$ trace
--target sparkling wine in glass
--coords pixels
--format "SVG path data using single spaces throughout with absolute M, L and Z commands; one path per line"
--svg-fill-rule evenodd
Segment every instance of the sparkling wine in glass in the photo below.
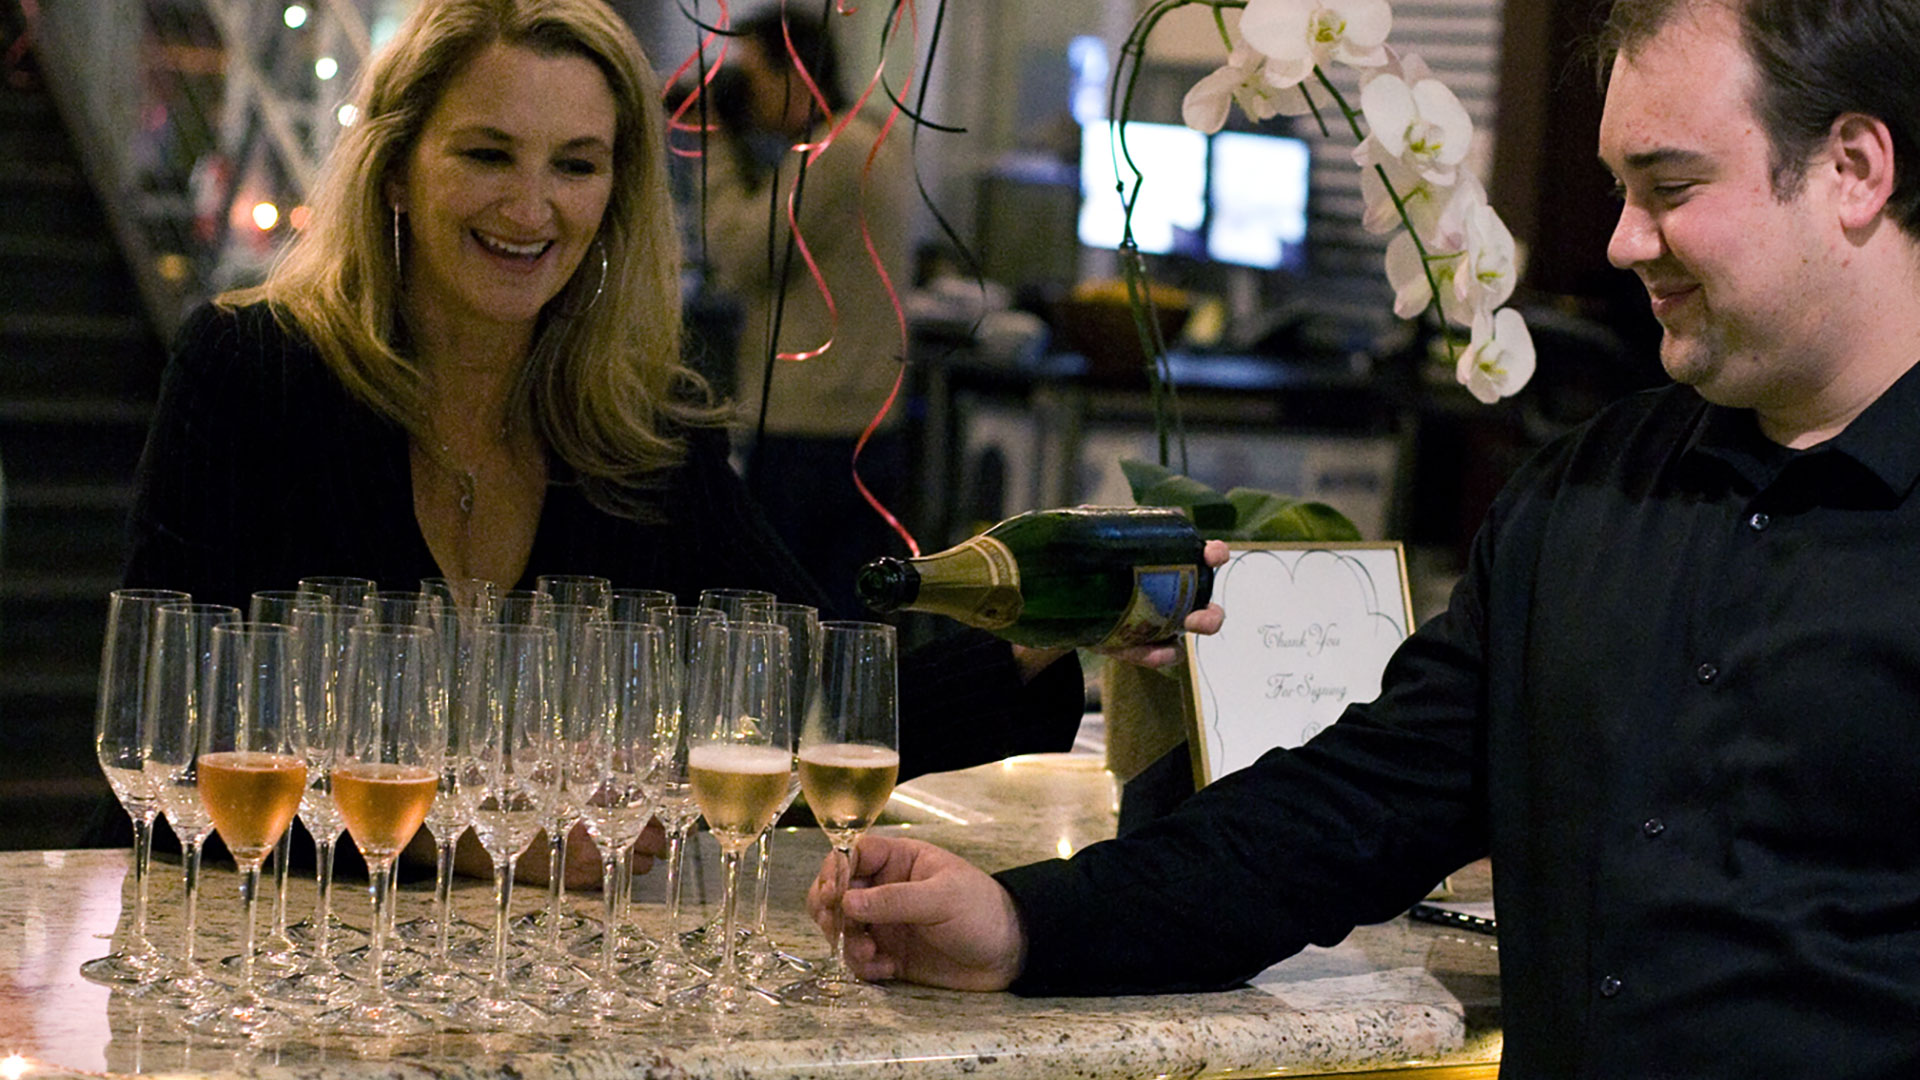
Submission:
M 344 676 L 345 713 L 335 737 L 331 779 L 334 804 L 367 862 L 373 903 L 369 965 L 353 1002 L 322 1015 L 321 1019 L 346 1032 L 382 1035 L 413 1034 L 434 1031 L 435 1022 L 394 999 L 386 984 L 386 949 L 393 862 L 420 827 L 436 795 L 446 752 L 445 713 L 437 704 L 439 676 L 437 635 L 422 626 L 362 623 L 350 631 Z
M 255 919 L 262 864 L 291 824 L 305 788 L 304 728 L 299 714 L 298 631 L 286 624 L 245 622 L 215 626 L 198 756 L 198 795 L 240 870 L 243 908 L 242 984 L 233 994 L 188 1017 L 187 1026 L 198 1032 L 230 1037 L 290 1034 L 297 1025 L 262 997 L 257 986 Z
M 780 1003 L 778 997 L 747 982 L 740 969 L 736 935 L 740 856 L 774 820 L 788 797 L 793 767 L 787 699 L 788 642 L 786 630 L 774 623 L 729 623 L 706 629 L 690 710 L 688 772 L 693 794 L 722 852 L 723 880 L 720 968 L 709 981 L 674 995 L 677 1002 L 702 1004 L 722 1013 L 736 1013 Z
M 272 914 L 272 927 L 267 938 L 257 949 L 254 962 L 278 975 L 287 975 L 299 970 L 302 963 L 297 946 L 288 933 L 288 874 L 293 836 L 293 829 L 283 830 L 272 861 L 274 906 Z M 246 619 L 250 622 L 275 623 L 292 626 L 294 607 L 322 602 L 316 595 L 295 590 L 259 590 L 251 594 Z M 225 963 L 245 962 L 245 957 L 230 957 Z
M 188 594 L 174 590 L 126 589 L 111 592 L 99 680 L 94 734 L 96 757 L 113 792 L 133 823 L 135 919 L 122 950 L 84 963 L 80 970 L 88 980 L 113 985 L 132 985 L 160 974 L 163 959 L 147 938 L 147 889 L 153 827 L 161 809 L 156 792 L 145 770 L 146 748 L 141 736 L 157 614 L 163 605 L 190 602 Z
M 799 739 L 799 782 L 812 812 L 833 847 L 843 894 L 857 841 L 885 808 L 898 777 L 897 664 L 895 630 L 884 624 L 861 622 L 828 622 L 821 625 L 821 675 L 810 692 Z M 782 989 L 782 996 L 789 1000 L 832 1005 L 866 1004 L 880 997 L 880 991 L 858 979 L 845 962 L 844 918 L 835 918 L 832 951 L 825 971 Z

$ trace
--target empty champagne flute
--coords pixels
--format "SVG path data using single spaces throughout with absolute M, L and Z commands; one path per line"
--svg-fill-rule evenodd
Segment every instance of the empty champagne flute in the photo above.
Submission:
M 781 1004 L 776 996 L 747 982 L 739 968 L 736 935 L 740 856 L 773 821 L 787 798 L 793 767 L 787 700 L 787 630 L 775 624 L 748 622 L 707 627 L 690 705 L 689 776 L 696 801 L 722 852 L 723 886 L 719 969 L 709 981 L 674 994 L 675 1003 L 698 1003 L 725 1014 Z
M 578 931 L 584 922 L 565 908 L 565 875 L 569 834 L 581 820 L 579 800 L 571 785 L 564 783 L 544 825 L 548 843 L 547 905 L 540 915 L 526 921 L 528 928 L 542 935 L 541 956 L 533 963 L 531 973 L 549 995 L 559 996 L 581 988 L 590 980 L 573 962 L 561 936 Z M 555 754 L 564 769 L 581 746 L 588 730 L 593 697 L 592 688 L 582 675 L 590 663 L 589 632 L 605 616 L 604 605 L 556 602 L 551 609 L 555 648 L 554 693 Z
M 649 996 L 662 1001 L 674 990 L 712 974 L 688 956 L 679 928 L 685 845 L 700 814 L 688 771 L 688 708 L 706 628 L 722 624 L 723 616 L 715 610 L 674 605 L 647 611 L 647 622 L 663 630 L 663 677 L 657 743 L 660 749 L 656 787 L 656 812 L 664 827 L 669 844 L 665 878 L 666 929 L 658 951 L 646 961 L 637 979 Z
M 701 591 L 698 606 L 719 611 L 728 622 L 772 622 L 773 610 L 777 600 L 776 595 L 765 590 L 725 588 L 709 588 Z
M 453 1004 L 448 1011 L 456 1021 L 481 1029 L 532 1032 L 548 1020 L 546 1014 L 518 998 L 510 984 L 506 958 L 514 861 L 524 852 L 550 813 L 561 786 L 560 770 L 554 758 L 553 695 L 555 632 L 548 626 L 496 625 L 482 627 L 478 652 L 479 676 L 471 688 L 470 713 L 474 726 L 468 745 L 475 764 L 458 775 L 473 786 L 474 830 L 493 861 L 495 913 L 491 970 L 478 998 Z
M 617 589 L 612 592 L 608 615 L 610 621 L 625 622 L 644 622 L 648 611 L 657 608 L 666 608 L 676 606 L 678 601 L 674 594 L 664 590 L 642 589 Z
M 578 675 L 588 721 L 569 761 L 567 786 L 573 790 L 584 822 L 601 853 L 603 873 L 603 927 L 600 942 L 600 976 L 596 983 L 556 1002 L 559 1011 L 609 1022 L 633 1019 L 658 1007 L 626 989 L 617 976 L 621 882 L 630 876 L 630 851 L 653 812 L 652 786 L 657 776 L 660 684 L 664 650 L 661 629 L 646 624 L 598 622 L 591 625 Z
M 360 577 L 338 576 L 310 576 L 297 580 L 297 591 L 319 596 L 336 605 L 344 607 L 362 607 L 376 592 L 376 583 L 371 579 Z
M 314 916 L 289 928 L 289 934 L 311 939 L 312 952 L 301 969 L 269 987 L 272 998 L 314 1005 L 328 1004 L 347 984 L 334 962 L 334 948 L 359 936 L 332 914 L 332 887 L 335 847 L 346 826 L 332 795 L 332 767 L 336 738 L 345 710 L 344 670 L 350 631 L 366 616 L 365 607 L 343 606 L 322 599 L 315 605 L 295 605 L 291 618 L 299 635 L 301 694 L 307 783 L 296 814 L 315 842 L 317 895 Z
M 814 816 L 833 846 L 843 894 L 857 841 L 886 806 L 898 776 L 897 660 L 894 628 L 881 623 L 833 621 L 821 625 L 821 674 L 809 697 L 799 739 L 798 771 L 801 785 Z M 787 1000 L 830 1005 L 866 1004 L 881 997 L 879 990 L 855 977 L 845 960 L 844 919 L 836 917 L 827 969 L 780 991 Z
M 172 974 L 156 984 L 163 993 L 196 1006 L 221 987 L 203 971 L 197 953 L 199 879 L 203 844 L 214 825 L 198 792 L 198 753 L 212 652 L 212 632 L 216 626 L 240 621 L 241 612 L 231 606 L 187 603 L 163 605 L 157 615 L 155 650 L 149 677 L 143 741 L 147 743 L 146 773 L 182 846 L 185 886 L 185 954 Z
M 597 608 L 604 614 L 609 610 L 613 591 L 611 581 L 603 576 L 557 574 L 537 576 L 535 583 L 535 590 L 549 594 L 555 603 L 563 605 L 574 604 Z
M 424 822 L 435 840 L 437 860 L 431 954 L 422 970 L 401 981 L 396 991 L 414 1001 L 450 1001 L 475 995 L 479 984 L 451 958 L 456 928 L 476 939 L 480 929 L 458 919 L 453 902 L 454 863 L 458 839 L 472 825 L 473 807 L 469 799 L 475 785 L 461 782 L 461 771 L 472 767 L 473 759 L 467 747 L 473 729 L 468 714 L 468 687 L 477 674 L 475 659 L 480 627 L 493 620 L 496 590 L 492 582 L 481 579 L 428 578 L 422 580 L 422 590 L 436 597 L 430 616 L 438 638 L 443 675 L 441 705 L 446 710 L 447 752 L 438 792 Z M 408 923 L 396 929 L 406 936 Z
M 322 1021 L 346 1032 L 382 1035 L 426 1033 L 436 1029 L 434 1021 L 395 1000 L 386 986 L 385 960 L 393 861 L 420 827 L 437 792 L 446 749 L 445 714 L 437 705 L 439 675 L 436 636 L 426 627 L 364 623 L 351 629 L 345 671 L 345 712 L 335 737 L 331 779 L 334 802 L 367 863 L 373 906 L 369 962 L 356 999 L 319 1017 Z
M 305 787 L 304 729 L 299 715 L 297 630 L 282 623 L 240 622 L 213 627 L 211 660 L 198 747 L 199 795 L 240 872 L 243 909 L 242 983 L 234 994 L 189 1017 L 186 1024 L 197 1032 L 230 1037 L 284 1035 L 296 1029 L 292 1019 L 263 1000 L 256 984 L 255 918 L 262 863 L 291 824 Z
M 146 748 L 141 735 L 157 613 L 163 605 L 190 602 L 189 594 L 172 590 L 124 589 L 111 592 L 100 670 L 94 734 L 96 757 L 113 792 L 131 819 L 134 835 L 135 920 L 121 950 L 83 963 L 80 971 L 88 980 L 113 985 L 131 985 L 160 974 L 163 959 L 147 938 L 147 899 L 153 828 L 160 811 L 157 792 L 145 769 Z

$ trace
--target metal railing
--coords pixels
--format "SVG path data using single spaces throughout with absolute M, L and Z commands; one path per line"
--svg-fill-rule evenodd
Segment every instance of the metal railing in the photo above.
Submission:
M 374 22 L 396 19 L 410 0 L 24 0 L 42 70 L 141 292 L 151 319 L 164 340 L 192 304 L 219 290 L 257 281 L 290 230 L 297 227 L 317 170 L 342 123 L 340 113 L 356 73 L 371 51 Z

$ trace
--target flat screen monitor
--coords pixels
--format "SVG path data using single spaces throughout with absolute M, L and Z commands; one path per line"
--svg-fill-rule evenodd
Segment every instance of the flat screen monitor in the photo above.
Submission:
M 1207 255 L 1216 262 L 1271 269 L 1305 269 L 1310 152 L 1304 140 L 1285 136 L 1224 132 L 1213 136 L 1211 144 Z
M 1126 149 L 1144 177 L 1131 222 L 1135 242 L 1142 252 L 1204 256 L 1207 173 L 1207 135 L 1180 125 L 1129 122 L 1126 126 Z M 1103 120 L 1082 126 L 1081 204 L 1078 222 L 1079 241 L 1090 247 L 1117 248 L 1122 240 L 1125 215 L 1116 180 L 1116 154 L 1111 144 L 1111 125 Z M 1118 173 L 1131 185 L 1134 178 L 1124 159 L 1118 159 Z
M 1131 223 L 1135 241 L 1143 253 L 1181 256 L 1255 268 L 1304 270 L 1311 155 L 1306 141 L 1290 136 L 1235 132 L 1208 135 L 1180 125 L 1129 122 L 1126 126 L 1127 149 L 1145 177 Z M 1116 183 L 1110 124 L 1100 121 L 1082 127 L 1081 190 L 1078 237 L 1085 246 L 1118 248 L 1123 233 L 1124 211 Z M 1132 174 L 1122 160 L 1119 171 L 1131 184 Z

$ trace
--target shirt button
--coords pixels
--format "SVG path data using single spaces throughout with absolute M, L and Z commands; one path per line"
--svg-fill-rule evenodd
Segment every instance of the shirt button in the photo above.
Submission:
M 1749 517 L 1748 524 L 1754 531 L 1764 531 L 1770 524 L 1770 515 L 1764 512 L 1756 512 Z
M 1702 684 L 1710 684 L 1716 679 L 1719 673 L 1717 666 L 1711 663 L 1701 663 L 1696 670 L 1696 679 Z
M 1621 990 L 1623 985 L 1620 979 L 1609 975 L 1600 980 L 1599 991 L 1604 998 L 1614 998 Z
M 1644 837 L 1651 838 L 1657 838 L 1667 829 L 1662 819 L 1655 817 L 1647 820 L 1642 824 L 1641 829 Z

